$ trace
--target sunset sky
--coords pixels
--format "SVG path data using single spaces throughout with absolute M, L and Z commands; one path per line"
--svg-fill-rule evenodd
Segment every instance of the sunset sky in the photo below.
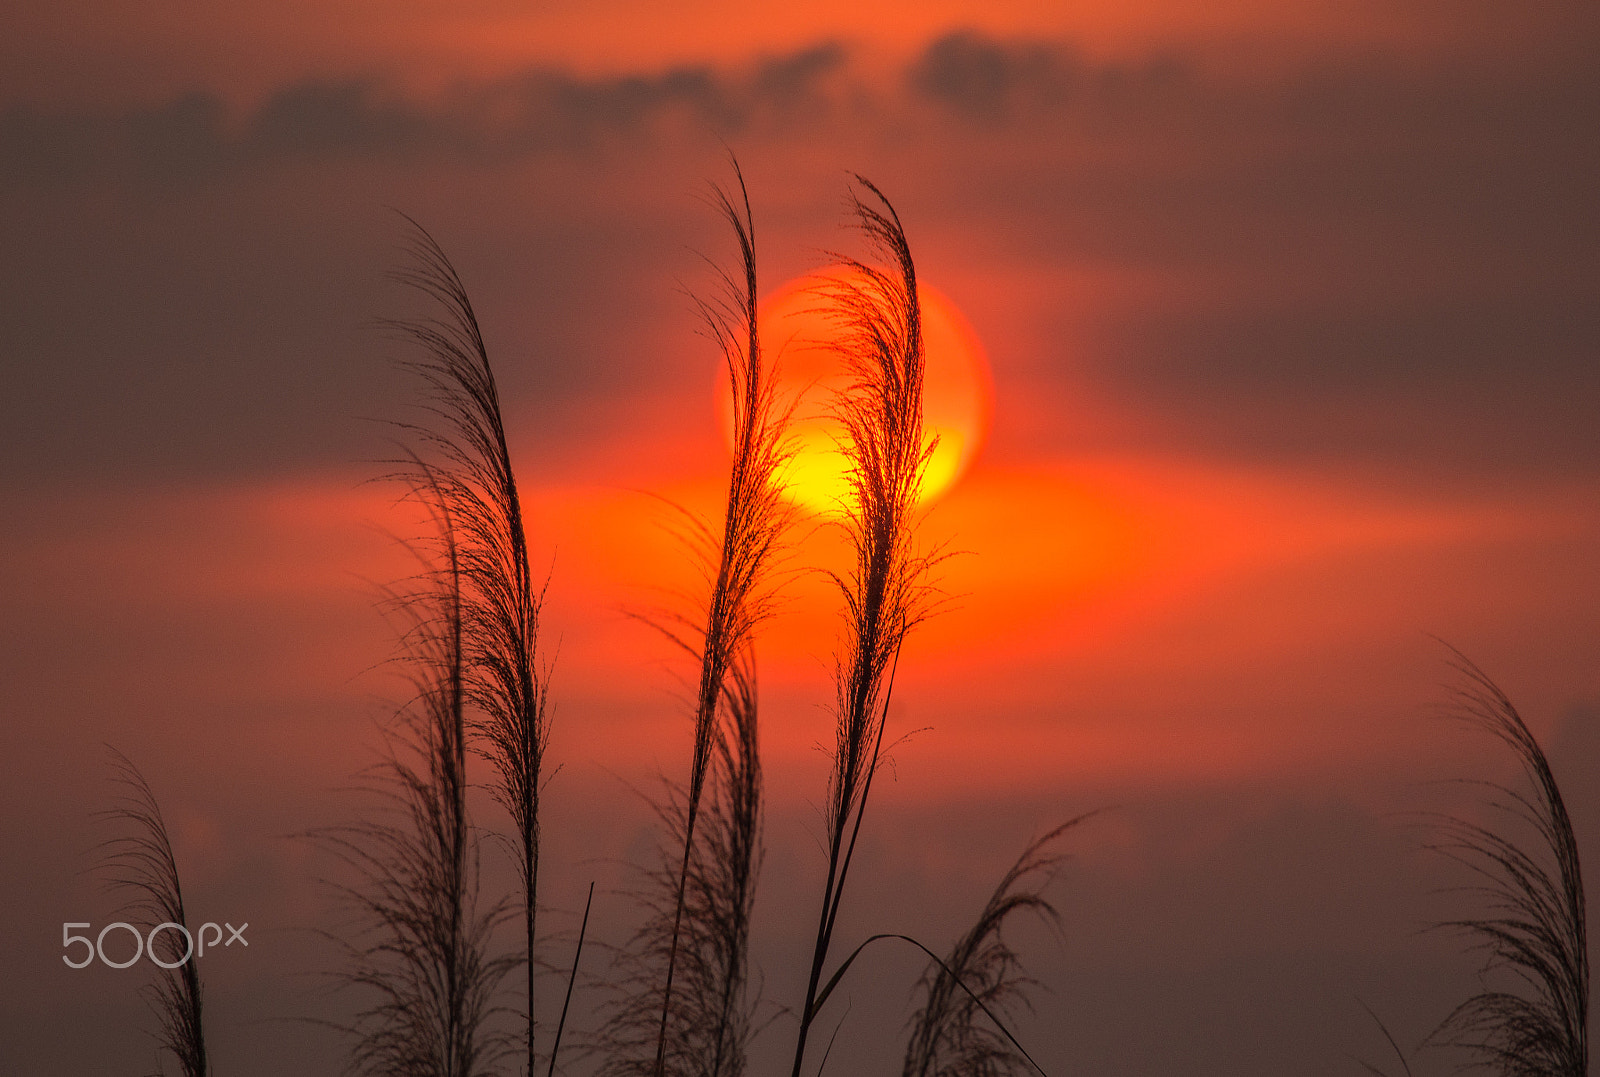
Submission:
M 447 249 L 473 296 L 499 376 L 556 658 L 546 903 L 570 914 L 594 878 L 599 937 L 620 944 L 632 926 L 625 865 L 648 860 L 653 820 L 636 791 L 686 770 L 690 719 L 683 663 L 630 613 L 680 609 L 699 579 L 662 499 L 715 518 L 728 464 L 715 393 L 722 363 L 685 292 L 707 291 L 735 245 L 706 198 L 735 152 L 750 186 L 764 294 L 864 247 L 845 214 L 849 173 L 865 174 L 895 201 L 923 278 L 960 310 L 993 370 L 986 442 L 921 526 L 948 602 L 907 644 L 894 692 L 892 778 L 875 789 L 841 933 L 905 931 L 945 948 L 1032 835 L 1095 808 L 1055 886 L 1063 930 L 1018 932 L 1044 992 L 1017 1030 L 1052 1076 L 1351 1074 L 1388 1050 L 1359 998 L 1412 1046 L 1475 985 L 1474 964 L 1424 925 L 1464 910 L 1409 812 L 1463 809 L 1465 793 L 1437 779 L 1508 775 L 1500 755 L 1434 716 L 1449 696 L 1448 642 L 1496 677 L 1550 751 L 1594 878 L 1600 859 L 1600 13 L 1593 3 L 1140 2 L 1112 5 L 605 3 L 11 1 L 0 48 L 0 408 L 5 716 L 0 725 L 0 1074 L 134 1073 L 152 1065 L 139 969 L 64 969 L 58 925 L 118 919 L 93 873 L 113 744 L 143 768 L 167 812 L 195 916 L 251 922 L 251 948 L 204 965 L 218 1074 L 339 1073 L 340 1040 L 298 1020 L 347 1012 L 325 994 L 328 865 L 296 834 L 353 818 L 397 685 L 379 591 L 413 568 L 398 542 L 417 522 L 374 477 L 418 394 L 377 320 L 426 312 L 384 276 L 402 258 L 403 210 Z M 756 938 L 768 1000 L 798 1006 L 816 894 L 838 607 L 820 571 L 841 564 L 837 531 L 811 516 L 793 531 L 781 602 L 759 641 L 769 824 Z M 896 1067 L 917 960 L 886 950 L 860 973 L 828 1071 L 844 1077 Z M 761 1073 L 789 1049 L 794 1018 L 778 1016 L 754 1053 Z

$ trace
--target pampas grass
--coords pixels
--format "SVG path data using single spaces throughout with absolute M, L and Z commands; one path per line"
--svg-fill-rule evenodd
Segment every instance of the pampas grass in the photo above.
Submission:
M 776 553 L 788 517 L 776 476 L 788 456 L 783 439 L 787 417 L 776 402 L 770 368 L 764 364 L 758 329 L 754 225 L 743 177 L 733 162 L 741 199 L 738 207 L 721 187 L 714 192 L 718 207 L 736 234 L 740 252 L 740 276 L 723 275 L 725 299 L 699 302 L 704 321 L 726 358 L 733 401 L 734 451 L 722 538 L 717 546 L 716 569 L 699 643 L 700 673 L 695 703 L 694 742 L 682 822 L 682 855 L 667 955 L 653 1073 L 664 1074 L 674 986 L 693 850 L 705 782 L 715 746 L 722 742 L 717 725 L 729 670 L 736 656 L 749 646 L 754 627 L 767 610 L 763 578 Z
M 1430 1037 L 1434 1043 L 1467 1049 L 1480 1065 L 1511 1077 L 1586 1077 L 1588 1070 L 1587 1026 L 1589 987 L 1585 900 L 1575 836 L 1561 793 L 1545 754 L 1510 701 L 1485 674 L 1457 652 L 1455 665 L 1467 681 L 1456 694 L 1455 715 L 1469 726 L 1484 731 L 1509 748 L 1522 768 L 1522 787 L 1477 781 L 1488 795 L 1488 807 L 1519 830 L 1532 832 L 1531 842 L 1504 828 L 1493 828 L 1451 816 L 1440 820 L 1441 837 L 1431 848 L 1468 869 L 1479 881 L 1471 890 L 1487 901 L 1488 915 L 1444 921 L 1438 926 L 1461 934 L 1484 958 L 1483 976 L 1499 975 L 1505 987 L 1487 988 L 1467 998 L 1449 1014 Z
M 506 437 L 497 384 L 479 324 L 462 280 L 439 244 L 416 222 L 406 218 L 411 227 L 410 264 L 392 276 L 432 300 L 439 313 L 426 318 L 385 323 L 401 337 L 417 346 L 417 357 L 405 363 L 425 384 L 431 422 L 398 424 L 426 455 L 402 475 L 436 504 L 440 518 L 447 523 L 458 575 L 464 701 L 475 709 L 474 743 L 493 766 L 492 793 L 510 817 L 520 881 L 525 950 L 526 1000 L 524 1050 L 527 1074 L 536 1072 L 535 991 L 541 795 L 549 727 L 549 670 L 538 649 L 543 590 L 532 582 L 520 495 Z
M 828 292 L 843 332 L 841 350 L 852 381 L 835 406 L 844 428 L 849 490 L 843 522 L 855 559 L 851 571 L 833 577 L 846 606 L 846 638 L 836 662 L 836 737 L 825 818 L 828 865 L 793 1063 L 793 1077 L 800 1077 L 809 1034 L 819 1003 L 818 993 L 872 781 L 879 762 L 894 665 L 906 634 L 926 615 L 930 593 L 926 580 L 931 562 L 914 545 L 914 517 L 925 466 L 933 448 L 922 437 L 923 342 L 914 263 L 902 225 L 892 205 L 875 186 L 860 176 L 850 202 L 856 221 L 886 269 L 848 258 L 840 260 L 849 273 Z
M 374 785 L 390 809 L 384 816 L 317 834 L 357 874 L 358 882 L 338 888 L 362 929 L 354 939 L 340 941 L 347 961 L 339 980 L 372 998 L 344 1030 L 353 1037 L 349 1070 L 374 1077 L 472 1077 L 486 1072 L 506 1046 L 486 1029 L 495 991 L 510 965 L 490 955 L 490 936 L 505 910 L 501 903 L 478 904 L 478 841 L 467 811 L 465 683 L 460 569 L 449 518 L 435 489 L 428 494 L 439 511 L 443 563 L 422 578 L 427 586 L 401 604 L 413 621 L 404 636 L 404 658 L 416 692 L 389 734 L 389 756 L 374 772 Z
M 1081 816 L 1060 825 L 1028 845 L 1001 880 L 978 917 L 942 961 L 931 962 L 917 987 L 924 1000 L 915 1015 L 902 1069 L 903 1077 L 1004 1077 L 1039 1068 L 1001 1022 L 1019 1004 L 1028 1004 L 1027 991 L 1036 984 L 1023 971 L 1020 955 L 1007 943 L 1002 930 L 1017 913 L 1030 912 L 1054 927 L 1059 925 L 1059 914 L 1043 892 L 1066 855 L 1059 848 L 1060 839 L 1086 817 Z
M 734 161 L 738 200 L 721 188 L 714 189 L 715 206 L 733 230 L 740 250 L 737 273 L 722 271 L 720 295 L 696 300 L 709 334 L 725 358 L 732 401 L 734 451 L 721 533 L 691 519 L 692 533 L 705 553 L 708 592 L 701 618 L 677 617 L 672 624 L 653 622 L 698 663 L 690 772 L 685 783 L 667 783 L 664 800 L 652 802 L 674 852 L 647 875 L 640 897 L 648 915 L 622 960 L 622 993 L 600 1038 L 608 1074 L 704 1074 L 719 1077 L 742 1072 L 749 1027 L 745 990 L 749 921 L 759 861 L 761 798 L 757 702 L 752 647 L 754 631 L 771 607 L 770 575 L 792 512 L 783 500 L 779 475 L 790 454 L 785 435 L 789 412 L 775 397 L 773 372 L 763 353 L 758 330 L 755 228 L 743 177 Z
M 466 290 L 444 251 L 411 219 L 410 264 L 393 275 L 436 303 L 438 315 L 385 324 L 419 350 L 406 364 L 426 385 L 429 421 L 396 424 L 409 438 L 395 475 L 431 516 L 437 533 L 419 545 L 424 570 L 394 602 L 404 619 L 400 659 L 415 692 L 388 733 L 387 757 L 372 776 L 388 813 L 317 835 L 355 872 L 358 882 L 339 888 L 362 928 L 356 940 L 341 940 L 348 966 L 340 979 L 373 998 L 345 1030 L 353 1036 L 350 1069 L 361 1074 L 460 1077 L 488 1073 L 513 1048 L 511 1040 L 488 1029 L 499 985 L 519 959 L 528 969 L 528 1005 L 521 1051 L 530 1074 L 535 1068 L 533 985 L 540 776 L 547 729 L 547 681 L 536 651 L 541 593 L 532 586 L 519 498 L 487 351 Z M 493 955 L 490 936 L 509 911 L 506 901 L 479 902 L 479 836 L 468 814 L 468 745 L 473 739 L 495 767 L 494 796 L 513 818 L 527 950 L 519 958 Z
M 123 913 L 147 932 L 159 925 L 174 924 L 189 931 L 177 864 L 163 815 L 147 781 L 127 757 L 111 749 L 114 779 L 119 791 L 115 806 L 100 815 L 128 830 L 102 843 L 111 888 L 130 894 Z M 150 1003 L 158 1021 L 157 1042 L 177 1060 L 182 1077 L 210 1077 L 203 1021 L 202 991 L 192 941 L 187 959 L 172 969 L 166 967 L 184 958 L 176 933 L 169 930 L 158 933 L 150 945 L 162 947 L 159 978 L 150 993 Z
M 754 672 L 747 651 L 731 669 L 702 805 L 700 832 L 685 875 L 678 858 L 688 812 L 683 784 L 664 781 L 664 792 L 650 801 L 665 836 L 656 866 L 646 871 L 643 884 L 632 896 L 645 908 L 645 921 L 618 957 L 615 995 L 594 1046 L 606 1057 L 600 1072 L 608 1077 L 634 1077 L 654 1071 L 658 1047 L 665 1072 L 686 1077 L 738 1077 L 745 1072 L 747 1047 L 754 1030 L 755 999 L 749 983 L 748 950 L 756 880 L 760 868 L 762 791 Z M 675 936 L 677 940 L 677 978 L 664 1046 L 658 1042 L 662 974 Z M 676 901 L 681 880 L 681 915 Z
M 707 943 L 701 963 L 711 969 L 713 1009 L 701 1026 L 711 1029 L 712 1063 L 705 1077 L 743 1077 L 750 1038 L 754 1033 L 755 998 L 749 988 L 749 939 L 756 884 L 762 856 L 763 788 L 759 751 L 758 698 L 754 659 L 747 650 L 734 666 L 725 696 L 728 717 L 718 744 L 718 787 L 708 815 L 712 823 L 706 840 L 708 868 L 702 869 L 700 886 L 709 901 Z

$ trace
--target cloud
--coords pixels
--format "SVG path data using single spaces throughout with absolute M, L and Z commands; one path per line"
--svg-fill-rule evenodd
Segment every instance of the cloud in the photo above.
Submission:
M 1588 473 L 1600 466 L 1600 447 L 1592 436 L 1593 416 L 1600 412 L 1600 318 L 1593 296 L 1509 292 L 1503 295 L 1419 296 L 1401 291 L 1367 307 L 1310 301 L 1284 309 L 1267 309 L 1239 301 L 1201 312 L 1158 312 L 1105 325 L 1094 349 L 1102 382 L 1157 416 L 1174 442 L 1197 438 L 1214 450 L 1259 458 L 1306 461 L 1346 460 L 1381 466 L 1402 460 L 1426 469 L 1471 467 L 1481 473 Z
M 824 43 L 728 72 L 701 65 L 680 67 L 657 73 L 586 79 L 562 71 L 536 69 L 502 80 L 464 84 L 433 102 L 392 90 L 376 77 L 316 79 L 283 86 L 252 112 L 233 123 L 219 95 L 197 91 L 164 104 L 115 114 L 61 114 L 19 105 L 0 115 L 0 185 L 48 185 L 98 177 L 191 183 L 274 162 L 352 158 L 494 162 L 536 154 L 580 152 L 607 138 L 639 136 L 675 114 L 696 126 L 731 137 L 764 122 L 791 123 L 817 101 L 822 83 L 847 60 L 842 46 Z
M 1118 443 L 1314 466 L 1352 462 L 1428 473 L 1594 473 L 1600 449 L 1588 430 L 1600 401 L 1600 249 L 1586 239 L 1600 230 L 1600 146 L 1583 132 L 1600 127 L 1600 72 L 1553 41 L 1525 53 L 1417 58 L 1391 53 L 1237 58 L 1203 48 L 1132 64 L 1091 63 L 1062 43 L 1002 41 L 965 33 L 934 41 L 907 72 L 908 91 L 928 105 L 921 117 L 927 143 L 942 146 L 936 214 L 971 221 L 972 245 L 1060 285 L 1056 304 L 1034 300 L 1025 351 L 1035 390 L 1093 393 L 1124 408 L 1132 427 Z M 1044 435 L 1061 451 L 1103 449 L 1063 422 Z M 1109 295 L 1082 298 L 1082 283 L 1099 277 Z
M 0 323 L 11 388 L 1 436 L 13 457 L 50 470 L 283 466 L 353 457 L 348 415 L 387 414 L 394 389 L 374 385 L 373 342 L 350 345 L 350 326 L 385 307 L 371 282 L 393 256 L 387 224 L 350 220 L 387 203 L 446 226 L 450 249 L 469 267 L 486 315 L 508 330 L 510 365 L 552 453 L 618 438 L 657 400 L 661 417 L 695 395 L 692 333 L 672 294 L 719 239 L 693 196 L 733 145 L 748 166 L 764 249 L 788 274 L 807 268 L 802 252 L 832 245 L 842 172 L 860 168 L 896 196 L 931 272 L 991 340 L 1003 408 L 1081 396 L 1105 402 L 1124 419 L 1101 425 L 1037 423 L 1026 452 L 1154 449 L 1316 465 L 1356 460 L 1435 474 L 1594 472 L 1600 459 L 1587 425 L 1600 397 L 1600 251 L 1591 240 L 1600 228 L 1600 75 L 1554 36 L 1497 57 L 1468 51 L 1420 60 L 1397 52 L 1239 54 L 1196 44 L 1107 59 L 1062 40 L 1003 39 L 961 30 L 890 64 L 864 47 L 825 43 L 765 58 L 600 76 L 543 68 L 420 94 L 368 75 L 288 83 L 242 114 L 205 91 L 122 112 L 53 112 L 19 104 L 0 115 L 0 187 L 9 191 L 6 235 L 14 258 L 0 272 Z
M 1070 49 L 1040 44 L 1004 45 L 967 30 L 947 35 L 930 44 L 907 72 L 911 88 L 973 120 L 993 121 L 1004 117 L 1016 108 L 1021 98 L 1038 105 L 1057 104 L 1066 98 L 1082 77 L 1081 62 Z
M 1011 126 L 1026 120 L 1047 125 L 1072 115 L 1093 115 L 1101 124 L 1124 122 L 1131 113 L 1159 102 L 1174 106 L 1193 90 L 1191 64 L 1187 58 L 1172 52 L 1157 52 L 1137 61 L 1091 61 L 1069 42 L 1000 40 L 969 30 L 950 33 L 930 43 L 905 70 L 905 85 L 910 94 L 976 127 Z

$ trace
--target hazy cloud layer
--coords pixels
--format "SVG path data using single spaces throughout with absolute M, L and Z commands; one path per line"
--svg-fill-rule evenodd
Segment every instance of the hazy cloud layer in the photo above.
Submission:
M 694 194 L 733 146 L 751 172 L 767 261 L 800 270 L 805 250 L 834 245 L 843 168 L 870 172 L 903 204 L 925 259 L 991 342 L 1003 407 L 1087 395 L 1119 416 L 1098 428 L 1036 422 L 1019 450 L 1066 452 L 1107 448 L 1218 452 L 1270 461 L 1403 465 L 1419 472 L 1592 473 L 1600 460 L 1590 421 L 1600 407 L 1600 201 L 1600 75 L 1557 36 L 1511 57 L 1287 54 L 1249 65 L 1216 50 L 1173 50 L 1130 60 L 1091 59 L 1067 42 L 1001 40 L 957 31 L 892 67 L 865 49 L 826 43 L 730 69 L 708 65 L 598 78 L 544 69 L 419 96 L 371 76 L 289 84 L 243 115 L 205 91 L 124 113 L 53 113 L 19 105 L 0 115 L 0 181 L 10 192 L 3 225 L 12 257 L 0 274 L 6 364 L 12 369 L 3 440 L 33 468 L 274 469 L 359 456 L 349 416 L 382 412 L 395 390 L 380 374 L 383 344 L 357 330 L 394 298 L 376 286 L 397 230 L 375 208 L 397 204 L 442 230 L 519 365 L 512 375 L 550 446 L 598 443 L 648 409 L 700 396 L 701 352 L 673 290 L 700 270 L 689 249 L 716 251 L 720 236 Z
M 62 115 L 20 106 L 0 115 L 0 177 L 12 184 L 58 184 L 92 176 L 176 183 L 195 182 L 280 161 L 368 158 L 400 162 L 434 159 L 486 165 L 534 155 L 582 152 L 610 139 L 637 138 L 676 116 L 733 139 L 760 125 L 781 126 L 804 114 L 814 121 L 824 79 L 843 65 L 847 54 L 837 45 L 822 44 L 733 73 L 702 66 L 676 68 L 659 74 L 587 79 L 554 70 L 534 70 L 507 80 L 461 85 L 434 102 L 411 99 L 374 77 L 310 80 L 286 86 L 245 117 L 231 118 L 220 94 L 195 91 L 160 106 L 116 114 Z

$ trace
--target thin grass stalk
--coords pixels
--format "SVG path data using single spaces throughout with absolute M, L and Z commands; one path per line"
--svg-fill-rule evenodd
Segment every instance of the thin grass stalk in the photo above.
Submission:
M 851 192 L 853 215 L 885 269 L 847 258 L 839 260 L 848 273 L 827 293 L 843 331 L 841 351 L 852 381 L 835 405 L 843 427 L 850 490 L 843 522 L 854 551 L 855 566 L 848 575 L 833 577 L 846 605 L 847 628 L 844 649 L 837 661 L 836 741 L 826 817 L 828 861 L 822 904 L 794 1056 L 793 1077 L 799 1077 L 861 817 L 881 753 L 885 716 L 897 655 L 907 633 L 927 614 L 929 558 L 914 548 L 914 515 L 932 443 L 924 443 L 922 428 L 923 343 L 914 262 L 900 221 L 890 201 L 864 177 L 856 176 L 861 192 Z
M 1575 835 L 1558 784 L 1542 749 L 1506 695 L 1477 667 L 1456 651 L 1455 664 L 1467 682 L 1456 694 L 1456 715 L 1466 723 L 1489 733 L 1510 749 L 1520 764 L 1526 785 L 1522 790 L 1493 782 L 1474 782 L 1489 792 L 1489 807 L 1520 829 L 1532 830 L 1531 844 L 1512 834 L 1455 817 L 1441 819 L 1442 838 L 1430 848 L 1467 868 L 1479 881 L 1472 889 L 1487 901 L 1489 915 L 1441 922 L 1440 927 L 1462 933 L 1485 958 L 1483 975 L 1506 972 L 1517 989 L 1485 989 L 1455 1007 L 1430 1037 L 1430 1042 L 1468 1049 L 1480 1065 L 1513 1077 L 1585 1077 L 1588 1072 L 1587 1028 L 1589 985 L 1585 898 Z
M 436 317 L 387 324 L 419 347 L 420 357 L 406 364 L 420 375 L 428 388 L 431 423 L 400 424 L 429 452 L 429 482 L 452 520 L 461 580 L 465 700 L 481 715 L 473 724 L 476 747 L 493 765 L 492 793 L 511 818 L 519 872 L 526 961 L 525 1066 L 533 1074 L 536 1061 L 535 995 L 538 889 L 540 846 L 539 803 L 549 727 L 549 667 L 539 654 L 539 624 L 544 592 L 533 583 L 521 503 L 505 431 L 498 389 L 483 335 L 462 280 L 438 243 L 411 218 L 410 265 L 393 275 L 399 281 L 424 293 L 440 307 Z
M 903 1077 L 997 1077 L 1025 1072 L 1037 1066 L 1017 1046 L 1009 1030 L 996 1024 L 1018 1003 L 1030 1005 L 1026 992 L 1036 984 L 1023 971 L 1019 955 L 1005 940 L 1001 929 L 1019 912 L 1031 912 L 1057 928 L 1060 915 L 1043 892 L 1066 855 L 1056 847 L 1063 835 L 1085 818 L 1081 816 L 1059 826 L 1030 844 L 1006 873 L 972 926 L 960 938 L 943 961 L 930 962 L 918 986 L 924 1001 L 912 1019 L 912 1028 L 902 1069 Z
M 390 735 L 387 760 L 376 769 L 375 779 L 391 810 L 385 817 L 319 833 L 325 844 L 358 874 L 359 882 L 339 889 L 366 929 L 360 941 L 343 943 L 349 964 L 342 982 L 377 995 L 346 1029 L 353 1037 L 349 1070 L 374 1077 L 472 1077 L 487 1072 L 502 1046 L 486 1029 L 494 991 L 510 965 L 489 955 L 490 935 L 505 910 L 501 902 L 480 911 L 477 900 L 478 845 L 466 806 L 466 686 L 461 569 L 448 512 L 435 486 L 419 492 L 440 517 L 441 567 L 423 577 L 422 590 L 400 602 L 413 623 L 403 637 L 404 653 L 416 691 Z
M 1414 1077 L 1409 1058 L 1383 1020 L 1364 1002 L 1359 999 L 1357 1001 L 1377 1026 L 1400 1065 L 1405 1077 Z M 1391 1077 L 1389 1072 L 1361 1058 L 1354 1059 L 1373 1077 Z
M 157 1042 L 177 1059 L 182 1077 L 210 1077 L 203 1022 L 202 990 L 174 852 L 159 804 L 144 777 L 126 756 L 111 748 L 114 779 L 119 789 L 116 806 L 99 814 L 129 830 L 102 843 L 109 886 L 132 895 L 123 912 L 151 938 L 152 951 L 159 945 L 161 972 L 149 996 L 158 1023 Z M 177 925 L 183 932 L 162 931 L 150 937 L 151 929 L 168 924 Z
M 564 999 L 551 1048 L 547 1077 L 554 1077 L 557 1058 L 581 959 L 592 902 L 595 882 L 591 881 L 588 892 Z
M 788 455 L 784 434 L 788 415 L 778 407 L 771 370 L 763 361 L 757 315 L 757 282 L 753 218 L 743 177 L 736 160 L 732 163 L 741 199 L 737 207 L 727 191 L 715 188 L 716 207 L 735 232 L 740 252 L 740 276 L 722 273 L 723 300 L 696 300 L 705 323 L 726 358 L 733 401 L 734 449 L 722 535 L 716 546 L 714 575 L 698 648 L 700 670 L 695 700 L 694 743 L 685 800 L 681 856 L 663 981 L 652 1072 L 659 1077 L 665 1072 L 673 998 L 695 840 L 707 775 L 718 740 L 718 720 L 731 666 L 768 609 L 768 597 L 763 591 L 764 576 L 778 551 L 788 514 L 781 498 L 778 474 Z

